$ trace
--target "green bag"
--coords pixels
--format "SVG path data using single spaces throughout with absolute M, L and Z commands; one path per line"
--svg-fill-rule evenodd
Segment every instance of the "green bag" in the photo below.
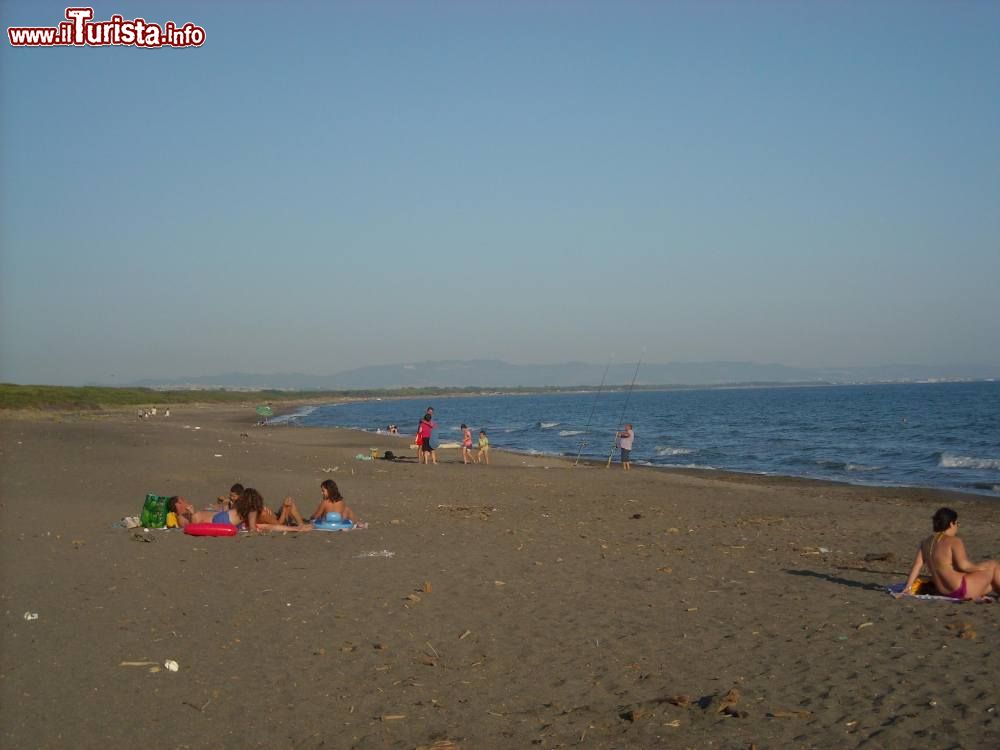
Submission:
M 169 497 L 151 494 L 147 494 L 144 503 L 140 516 L 141 525 L 146 528 L 161 528 L 166 526 L 167 520 Z

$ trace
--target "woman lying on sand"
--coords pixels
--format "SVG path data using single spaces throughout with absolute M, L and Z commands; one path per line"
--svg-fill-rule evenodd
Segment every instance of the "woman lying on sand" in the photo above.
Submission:
M 212 509 L 197 511 L 192 504 L 184 498 L 179 496 L 174 496 L 169 499 L 168 504 L 168 511 L 176 514 L 179 528 L 183 528 L 192 523 L 214 523 L 214 517 L 218 512 Z
M 923 540 L 920 545 L 902 596 L 912 592 L 912 587 L 925 563 L 936 588 L 943 595 L 960 600 L 979 599 L 991 591 L 1000 593 L 1000 565 L 994 559 L 976 565 L 969 560 L 962 540 L 957 537 L 958 526 L 957 513 L 949 508 L 939 508 L 932 518 L 934 534 Z
M 170 498 L 168 505 L 168 511 L 176 513 L 179 528 L 183 528 L 191 524 L 227 524 L 237 526 L 241 525 L 245 522 L 235 507 L 219 510 L 213 509 L 195 510 L 194 505 L 182 497 L 175 496 Z
M 334 480 L 327 479 L 321 483 L 322 500 L 310 518 L 311 521 L 321 521 L 325 518 L 327 513 L 334 512 L 339 513 L 343 520 L 359 524 L 358 518 L 351 508 L 347 506 Z
M 278 515 L 264 505 L 263 498 L 255 488 L 246 488 L 236 503 L 235 509 L 228 513 L 237 515 L 240 522 L 246 525 L 247 529 L 251 531 L 309 531 L 313 528 L 304 522 L 292 498 L 286 498 Z M 299 524 L 295 526 L 286 523 L 291 520 L 295 520 Z

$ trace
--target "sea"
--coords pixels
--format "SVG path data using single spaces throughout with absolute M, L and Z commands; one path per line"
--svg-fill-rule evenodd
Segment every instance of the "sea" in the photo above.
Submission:
M 622 423 L 633 423 L 636 436 L 632 457 L 634 464 L 812 478 L 875 486 L 911 486 L 957 490 L 1000 498 L 1000 382 L 967 382 L 796 387 L 773 387 L 584 392 L 375 400 L 310 406 L 272 421 L 302 426 L 333 426 L 376 432 L 396 423 L 403 435 L 412 436 L 426 407 L 433 404 L 438 428 L 434 436 L 438 442 L 460 442 L 462 422 L 476 434 L 485 428 L 493 447 L 531 455 L 606 460 L 614 447 L 614 433 Z

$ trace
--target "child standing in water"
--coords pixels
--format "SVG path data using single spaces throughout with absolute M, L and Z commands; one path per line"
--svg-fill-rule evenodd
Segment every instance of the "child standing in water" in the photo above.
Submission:
M 489 466 L 489 440 L 484 429 L 479 431 L 478 452 L 474 462 L 479 463 L 483 461 Z
M 473 445 L 471 429 L 467 427 L 467 425 L 463 423 L 461 426 L 462 432 L 462 449 L 463 463 L 466 464 L 470 463 L 470 459 L 472 458 L 471 451 Z

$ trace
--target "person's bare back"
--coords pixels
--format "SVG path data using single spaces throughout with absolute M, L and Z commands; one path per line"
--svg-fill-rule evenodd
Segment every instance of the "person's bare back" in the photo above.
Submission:
M 928 537 L 921 543 L 920 548 L 924 562 L 930 573 L 935 587 L 939 592 L 947 594 L 960 588 L 962 581 L 962 574 L 956 563 L 966 557 L 963 543 L 958 537 L 950 536 L 944 532 L 938 532 Z
M 923 540 L 919 547 L 903 593 L 912 593 L 912 587 L 924 565 L 928 568 L 935 586 L 940 594 L 960 600 L 979 599 L 991 591 L 1000 594 L 1000 565 L 992 559 L 979 564 L 973 563 L 967 555 L 963 541 L 958 537 L 958 517 L 956 512 L 948 508 L 941 508 L 934 515 L 932 520 L 935 533 Z

